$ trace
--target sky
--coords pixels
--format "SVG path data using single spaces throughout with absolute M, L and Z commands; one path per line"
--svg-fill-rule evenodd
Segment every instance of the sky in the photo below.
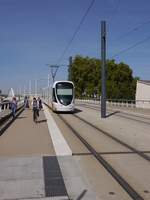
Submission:
M 150 80 L 150 8 L 150 0 L 95 0 L 93 5 L 77 33 L 76 36 L 63 56 L 62 55 L 66 46 L 67 46 L 92 0 L 0 0 L 0 89 L 6 92 L 11 87 L 16 91 L 29 90 L 29 85 L 32 84 L 32 90 L 34 90 L 35 80 L 37 80 L 38 88 L 46 87 L 48 74 L 51 76 L 50 68 L 47 64 L 51 65 L 60 64 L 60 66 L 56 75 L 56 80 L 66 80 L 68 75 L 67 72 L 70 56 L 74 57 L 78 55 L 100 58 L 101 54 L 101 46 L 100 29 L 101 21 L 105 19 L 107 26 L 106 40 L 107 46 L 107 59 L 115 59 L 117 63 L 122 62 L 128 64 L 133 71 L 133 76 L 137 76 L 144 80 Z M 50 80 L 52 83 L 52 78 Z

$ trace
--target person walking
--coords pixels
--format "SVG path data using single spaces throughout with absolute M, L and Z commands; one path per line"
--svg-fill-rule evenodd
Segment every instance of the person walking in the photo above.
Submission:
M 24 108 L 29 108 L 29 100 L 27 96 L 25 96 L 24 101 Z
M 11 105 L 12 115 L 14 119 L 16 115 L 17 106 L 17 102 L 16 97 L 13 97 L 12 102 L 11 100 Z
M 39 96 L 38 98 L 39 109 L 40 111 L 43 107 L 42 105 L 42 101 Z
M 33 121 L 37 123 L 37 119 L 39 116 L 39 104 L 35 97 L 34 96 L 32 104 L 33 110 Z

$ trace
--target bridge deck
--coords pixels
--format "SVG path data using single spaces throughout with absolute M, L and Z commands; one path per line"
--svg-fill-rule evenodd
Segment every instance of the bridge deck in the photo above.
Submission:
M 83 182 L 81 173 L 77 169 L 76 164 L 71 155 L 61 156 L 56 156 L 57 152 L 59 152 L 59 148 L 57 151 L 57 142 L 53 141 L 59 138 L 55 136 L 59 130 L 53 130 L 55 126 L 54 122 L 50 118 L 49 114 L 42 111 L 40 111 L 40 116 L 38 119 L 38 123 L 33 122 L 33 116 L 32 110 L 24 110 L 16 119 L 6 131 L 1 135 L 0 140 L 0 200 L 9 199 L 38 199 L 45 200 L 43 199 L 56 200 L 66 200 L 74 196 L 78 196 L 80 191 L 84 191 L 84 189 L 89 187 Z M 94 195 L 89 189 L 86 195 L 86 200 L 95 199 Z M 64 183 L 64 179 L 62 175 L 62 170 L 65 175 L 65 185 Z M 61 145 L 61 151 L 63 147 L 65 145 Z M 50 128 L 52 125 L 51 132 L 49 132 Z M 67 195 L 68 190 L 69 192 L 69 197 Z M 67 184 L 67 190 L 66 189 L 66 182 Z M 60 144 L 62 144 L 60 140 Z
M 55 155 L 54 149 L 52 144 L 51 137 L 50 137 L 45 117 L 43 112 L 41 110 L 40 115 L 40 116 L 38 120 L 38 123 L 34 123 L 32 117 L 32 111 L 30 110 L 25 110 L 15 121 L 5 132 L 6 133 L 1 136 L 0 143 L 0 156 L 25 155 Z

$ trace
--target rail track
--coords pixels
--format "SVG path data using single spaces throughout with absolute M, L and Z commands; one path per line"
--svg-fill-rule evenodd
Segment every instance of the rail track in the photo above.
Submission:
M 108 117 L 115 114 L 115 115 L 120 117 L 123 118 L 135 121 L 141 123 L 145 124 L 150 125 L 150 119 L 149 117 L 145 117 L 129 113 L 125 113 L 120 111 L 115 110 L 117 111 L 115 111 L 109 108 L 108 111 L 111 112 L 111 113 L 107 115 Z M 89 105 L 85 104 L 78 104 L 81 105 L 83 107 L 98 111 L 99 113 L 100 109 L 99 107 L 99 109 L 95 107 L 98 107 L 96 106 L 91 105 L 87 104 Z M 149 120 L 147 121 L 142 121 L 144 120 Z
M 150 157 L 142 152 L 131 146 L 119 139 L 115 137 L 109 133 L 105 131 L 94 125 L 88 121 L 74 114 L 73 116 L 79 119 L 83 122 L 87 124 L 88 125 L 89 125 L 100 132 L 100 134 L 102 134 L 110 138 L 116 142 L 131 150 L 133 152 L 137 154 L 144 159 L 150 162 Z
M 146 198 L 145 197 L 142 192 L 138 192 L 137 185 L 134 189 L 134 185 L 129 181 L 121 175 L 112 165 L 102 156 L 104 154 L 102 153 L 97 151 L 95 147 L 88 142 L 88 140 L 83 137 L 80 133 L 80 131 L 77 131 L 76 127 L 73 126 L 65 119 L 64 114 L 57 113 L 53 115 L 57 115 L 60 119 L 69 129 L 82 143 L 88 150 L 90 153 L 90 155 L 93 155 L 96 159 L 107 171 L 119 184 L 128 195 L 134 200 L 143 200 Z M 73 117 L 79 120 L 80 120 L 80 122 L 84 123 L 89 126 L 93 128 L 101 134 L 102 134 L 110 139 L 111 139 L 124 147 L 128 148 L 131 152 L 128 153 L 134 153 L 136 154 L 144 160 L 149 164 L 150 158 L 148 155 L 144 154 L 145 153 L 143 151 L 140 151 L 133 147 L 129 145 L 105 131 L 94 125 L 90 122 L 80 117 L 76 114 L 69 114 L 69 119 L 71 116 Z M 149 194 L 149 190 L 148 190 L 144 188 L 143 192 Z M 85 153 L 85 155 L 89 155 L 89 153 Z M 106 154 L 110 152 L 105 152 Z M 149 151 L 145 152 L 146 153 L 149 153 L 147 152 Z M 113 152 L 116 153 L 118 152 Z
M 78 139 L 84 144 L 89 151 L 98 161 L 112 176 L 122 187 L 128 194 L 132 199 L 137 200 L 144 200 L 144 198 L 139 194 L 138 193 L 122 176 L 105 160 L 95 149 L 92 145 L 88 144 L 90 143 L 82 137 L 67 121 L 61 114 L 58 114 L 59 118 L 64 122 L 71 131 L 71 132 L 75 134 Z M 83 122 L 87 123 L 83 120 L 81 118 L 77 118 L 79 119 Z M 78 117 L 74 115 L 72 115 L 75 117 Z M 95 126 L 93 126 L 91 127 L 95 128 Z M 91 124 L 87 124 L 89 125 L 91 126 Z M 115 141 L 117 141 L 116 139 Z

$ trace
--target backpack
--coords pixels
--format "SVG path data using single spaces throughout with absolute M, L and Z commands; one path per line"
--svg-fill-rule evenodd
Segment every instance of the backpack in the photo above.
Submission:
M 37 107 L 37 100 L 33 100 L 33 109 L 36 109 Z

